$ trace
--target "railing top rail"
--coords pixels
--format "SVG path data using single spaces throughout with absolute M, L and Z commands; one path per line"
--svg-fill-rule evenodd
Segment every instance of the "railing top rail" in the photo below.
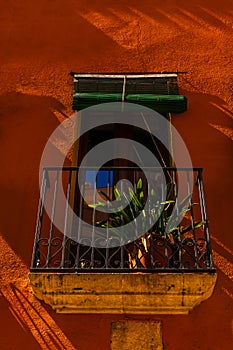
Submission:
M 203 171 L 203 168 L 199 167 L 192 167 L 194 168 L 186 167 L 177 167 L 179 168 L 173 167 L 138 167 L 114 166 L 104 166 L 100 168 L 96 166 L 83 166 L 79 167 L 75 166 L 46 166 L 48 167 L 43 167 L 43 170 L 52 171 L 69 171 L 82 169 L 85 170 L 148 170 L 161 170 L 161 169 L 169 171 Z
M 44 268 L 39 268 L 41 269 L 31 267 L 29 272 L 38 272 L 38 270 L 41 272 L 49 272 L 54 273 L 58 272 L 67 273 L 101 273 L 135 273 L 141 272 L 146 273 L 186 273 L 194 273 L 198 272 L 205 273 L 215 273 L 216 269 L 213 267 L 206 269 L 208 268 L 182 268 L 184 269 L 178 268 L 172 268 L 168 267 L 164 268 L 143 268 L 139 269 L 119 268 L 107 268 L 109 269 L 104 268 L 100 269 L 96 268 L 93 269 L 87 268 L 53 268 L 48 267 Z

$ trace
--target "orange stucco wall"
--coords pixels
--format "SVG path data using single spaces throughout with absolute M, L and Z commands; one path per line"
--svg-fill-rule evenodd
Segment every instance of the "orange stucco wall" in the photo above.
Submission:
M 34 235 L 38 197 L 38 169 L 41 153 L 50 134 L 59 123 L 71 114 L 72 78 L 68 76 L 68 71 L 170 71 L 175 70 L 188 71 L 187 75 L 180 77 L 181 91 L 188 97 L 189 107 L 187 112 L 173 117 L 173 122 L 185 140 L 195 166 L 203 166 L 207 205 L 213 244 L 215 263 L 218 270 L 218 281 L 213 296 L 187 316 L 168 316 L 150 318 L 163 321 L 163 334 L 166 350 L 208 350 L 231 349 L 233 323 L 232 319 L 233 299 L 233 254 L 232 223 L 232 142 L 233 138 L 232 123 L 232 25 L 233 1 L 201 0 L 182 0 L 172 1 L 144 0 L 113 1 L 105 0 L 92 1 L 82 0 L 32 1 L 26 0 L 0 1 L 0 204 L 0 349 L 49 349 L 110 350 L 110 322 L 131 316 L 59 315 L 54 313 L 50 308 L 32 297 L 27 279 Z

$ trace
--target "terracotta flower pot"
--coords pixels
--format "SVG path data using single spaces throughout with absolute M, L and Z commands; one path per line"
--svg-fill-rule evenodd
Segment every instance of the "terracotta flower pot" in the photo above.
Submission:
M 140 268 L 148 268 L 150 267 L 149 262 L 149 253 L 147 250 L 147 246 L 145 246 L 145 243 L 142 237 L 140 239 L 128 245 L 127 250 L 128 250 L 129 266 L 129 267 L 133 269 Z
M 183 266 L 186 268 L 195 268 L 196 266 L 195 247 L 194 241 L 191 239 L 187 239 L 182 242 L 182 256 Z
M 171 245 L 168 240 L 164 239 L 166 238 L 157 233 L 151 233 L 150 246 L 150 247 L 149 251 L 152 257 L 151 262 L 151 267 L 158 268 L 163 268 L 168 267 L 170 266 L 171 258 L 173 254 L 172 250 Z

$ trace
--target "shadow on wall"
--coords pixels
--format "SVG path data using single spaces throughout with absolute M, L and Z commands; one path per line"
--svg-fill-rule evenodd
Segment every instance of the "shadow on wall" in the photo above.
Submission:
M 38 172 L 41 155 L 48 138 L 53 131 L 59 124 L 57 117 L 53 111 L 60 113 L 63 109 L 63 105 L 54 98 L 35 96 L 13 92 L 0 96 L 0 165 L 1 169 L 0 176 L 0 190 L 1 194 L 0 203 L 0 230 L 11 246 L 23 259 L 29 265 L 30 263 L 38 202 L 39 194 L 39 185 Z
M 232 237 L 227 218 L 231 217 L 231 212 L 233 205 L 233 189 L 232 185 L 233 171 L 232 157 L 233 151 L 233 139 L 232 135 L 233 129 L 233 118 L 232 114 L 223 101 L 215 96 L 196 93 L 190 93 L 186 91 L 181 91 L 188 99 L 188 111 L 184 114 L 173 116 L 173 124 L 180 133 L 189 150 L 192 160 L 194 166 L 199 166 L 204 168 L 203 176 L 207 202 L 207 211 L 210 221 L 210 229 L 213 234 L 224 242 L 226 246 L 232 247 Z
M 175 38 L 185 33 L 194 31 L 198 37 L 198 28 L 206 31 L 219 29 L 228 32 L 232 32 L 229 9 L 229 4 L 224 7 L 216 1 L 215 2 L 208 0 L 203 5 L 203 1 L 194 1 L 195 4 L 185 1 L 180 1 L 175 7 L 173 1 L 166 1 L 161 5 L 161 1 L 149 0 L 142 2 L 135 0 L 131 0 L 126 3 L 125 1 L 119 1 L 110 5 L 107 0 L 100 3 L 85 5 L 85 7 L 78 7 L 76 10 L 81 17 L 111 38 L 121 46 L 129 49 L 149 46 L 157 45 L 160 40 Z M 156 40 L 150 36 L 156 34 Z
M 0 35 L 0 45 L 3 49 L 0 56 L 1 61 L 8 63 L 10 58 L 18 61 L 29 57 L 37 59 L 37 63 L 49 57 L 50 62 L 69 62 L 70 59 L 78 61 L 79 65 L 87 62 L 97 65 L 99 57 L 107 57 L 119 51 L 119 46 L 108 36 L 103 33 L 101 29 L 95 27 L 83 17 L 79 15 L 79 3 L 61 0 L 56 2 L 48 2 L 44 0 L 36 3 L 27 0 L 23 2 L 17 1 L 10 5 L 5 4 L 3 9 L 1 19 L 3 30 Z M 6 29 L 10 26 L 10 30 Z
M 164 328 L 164 339 L 168 339 L 167 349 L 179 350 L 190 349 L 217 350 L 221 348 L 227 349 L 232 335 L 232 318 L 233 296 L 232 292 L 233 284 L 233 264 L 232 231 L 229 219 L 232 215 L 233 197 L 232 179 L 233 175 L 232 157 L 233 151 L 233 138 L 232 133 L 233 129 L 232 114 L 225 102 L 214 96 L 182 91 L 189 101 L 188 111 L 181 115 L 173 116 L 173 124 L 177 129 L 188 147 L 194 166 L 204 167 L 204 186 L 207 202 L 207 212 L 210 223 L 210 232 L 212 239 L 214 262 L 218 272 L 218 279 L 213 296 L 198 307 L 187 317 L 176 316 L 172 317 L 165 317 Z M 179 326 L 182 331 L 182 343 L 177 338 L 177 328 L 174 324 Z
M 233 251 L 229 252 L 229 248 L 223 245 L 223 243 L 219 240 L 214 239 L 212 238 L 214 251 L 213 255 L 218 274 L 217 284 L 212 297 L 196 308 L 187 316 L 168 316 L 164 317 L 164 339 L 167 340 L 166 349 L 171 350 L 197 349 L 206 350 L 230 349 L 231 348 L 230 344 L 232 339 L 232 320 L 233 298 L 232 289 L 233 291 Z M 177 337 L 177 333 L 178 329 L 182 338 L 182 342 L 180 337 Z
M 21 260 L 14 252 L 0 234 L 1 253 L 5 254 L 0 256 L 0 263 L 3 267 L 0 271 L 0 298 L 1 312 L 0 329 L 1 349 L 43 349 L 74 350 L 76 349 L 71 342 L 66 336 L 53 319 L 46 311 L 41 303 L 32 296 L 30 289 L 29 282 L 27 277 L 28 269 Z
M 196 0 L 195 4 L 182 0 L 175 7 L 173 1 L 169 0 L 162 4 L 157 0 L 148 0 L 140 3 L 136 0 L 111 2 L 106 0 L 99 2 L 90 3 L 82 1 L 78 2 L 59 0 L 55 3 L 42 0 L 36 3 L 27 0 L 22 3 L 18 0 L 9 5 L 5 4 L 1 12 L 1 24 L 4 29 L 0 33 L 0 45 L 3 49 L 1 50 L 0 59 L 2 63 L 7 63 L 13 60 L 17 62 L 28 58 L 35 59 L 39 62 L 46 60 L 57 62 L 72 62 L 73 69 L 79 70 L 83 67 L 93 67 L 92 70 L 114 70 L 129 70 L 134 69 L 145 70 L 150 69 L 154 70 L 154 66 L 166 69 L 164 65 L 176 68 L 182 61 L 183 50 L 188 50 L 183 41 L 187 43 L 189 50 L 189 54 L 200 52 L 199 61 L 203 55 L 203 48 L 200 43 L 211 30 L 231 31 L 229 4 L 225 5 L 216 1 L 213 6 L 213 1 L 207 0 L 204 5 L 202 0 Z M 179 62 L 175 54 L 176 48 L 183 48 L 178 56 Z M 194 44 L 190 43 L 190 34 L 194 40 Z M 128 50 L 132 50 L 132 56 L 128 56 Z M 199 33 L 200 27 L 205 32 Z M 193 45 L 193 50 L 190 50 L 190 45 Z M 204 40 L 207 46 L 209 41 Z M 162 51 L 162 55 L 156 51 Z M 190 65 L 187 60 L 186 65 Z

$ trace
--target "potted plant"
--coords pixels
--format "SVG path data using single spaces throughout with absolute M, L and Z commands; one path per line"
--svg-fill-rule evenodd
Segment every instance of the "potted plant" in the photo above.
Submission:
M 136 222 L 138 216 L 143 213 L 144 221 L 141 222 L 142 230 L 149 220 L 154 223 L 150 229 L 139 238 L 132 241 L 127 242 L 125 247 L 128 254 L 128 264 L 130 268 L 151 268 L 178 267 L 182 254 L 183 262 L 185 259 L 185 265 L 189 264 L 188 261 L 195 262 L 195 245 L 192 233 L 188 236 L 187 234 L 204 225 L 204 221 L 192 222 L 186 226 L 180 225 L 181 216 L 186 215 L 190 212 L 194 203 L 187 205 L 190 200 L 190 196 L 186 197 L 177 208 L 176 215 L 171 215 L 173 209 L 175 204 L 175 200 L 167 200 L 160 202 L 155 189 L 151 189 L 150 198 L 150 207 L 145 210 L 146 196 L 144 195 L 142 179 L 140 178 L 137 183 L 135 192 L 131 187 L 121 191 L 116 187 L 114 187 L 114 199 L 115 207 L 112 206 L 112 200 L 107 194 L 102 191 L 99 192 L 103 199 L 97 203 L 88 205 L 92 208 L 97 208 L 101 207 L 109 212 L 108 217 L 103 220 L 96 221 L 96 226 L 103 228 L 110 228 L 114 234 L 116 238 L 120 240 L 120 235 L 123 233 L 118 228 L 132 222 Z M 169 183 L 167 187 L 172 186 Z

